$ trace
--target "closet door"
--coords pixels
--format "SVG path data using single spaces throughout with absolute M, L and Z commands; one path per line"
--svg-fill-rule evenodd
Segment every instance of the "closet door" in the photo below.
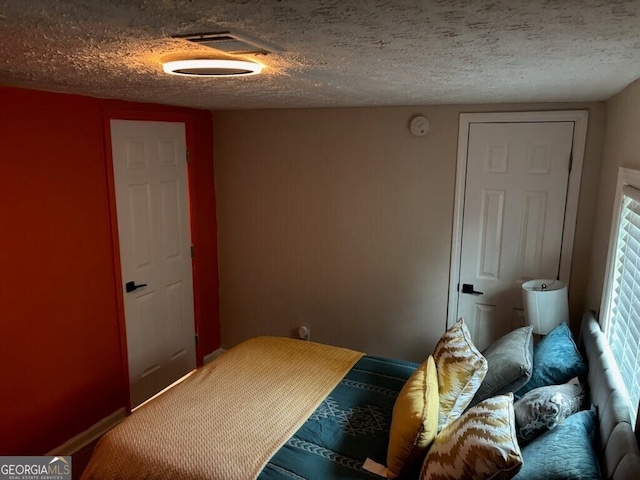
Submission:
M 184 123 L 111 120 L 112 147 L 122 279 L 125 312 L 131 398 L 132 407 L 137 406 L 196 367 L 193 286 L 185 134 Z

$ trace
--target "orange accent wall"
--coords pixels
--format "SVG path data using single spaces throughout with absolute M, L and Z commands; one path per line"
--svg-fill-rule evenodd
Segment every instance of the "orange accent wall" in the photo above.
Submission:
M 0 455 L 37 455 L 45 453 L 127 404 L 127 374 L 123 361 L 121 329 L 122 313 L 118 298 L 121 287 L 111 229 L 112 199 L 108 179 L 111 163 L 106 152 L 107 141 L 105 125 L 112 111 L 133 118 L 150 120 L 175 115 L 185 119 L 191 158 L 189 169 L 193 243 L 197 253 L 194 261 L 196 325 L 200 338 L 199 364 L 203 355 L 219 347 L 218 280 L 211 113 L 192 109 L 116 101 L 6 87 L 0 88 L 0 274 Z

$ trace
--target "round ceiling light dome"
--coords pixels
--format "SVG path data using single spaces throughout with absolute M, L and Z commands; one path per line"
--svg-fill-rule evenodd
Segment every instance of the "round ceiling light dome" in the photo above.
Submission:
M 167 62 L 163 64 L 163 68 L 164 72 L 175 75 L 192 76 L 207 76 L 212 77 L 245 76 L 259 74 L 262 70 L 262 65 L 253 62 L 241 60 L 205 59 L 191 59 L 189 60 L 180 60 Z

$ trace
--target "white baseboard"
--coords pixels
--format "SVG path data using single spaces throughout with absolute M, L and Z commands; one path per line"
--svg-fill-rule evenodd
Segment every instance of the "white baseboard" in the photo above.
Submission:
M 216 358 L 223 354 L 226 350 L 227 349 L 222 348 L 218 348 L 218 349 L 204 356 L 203 361 L 204 364 L 208 364 Z
M 126 417 L 126 409 L 122 407 L 110 415 L 104 418 L 83 432 L 75 436 L 56 448 L 46 454 L 48 456 L 66 456 L 74 454 L 101 436 L 116 425 Z
M 84 447 L 103 435 L 126 417 L 126 409 L 123 407 L 98 422 L 83 432 L 75 436 L 46 454 L 48 456 L 62 456 L 73 455 Z M 227 349 L 220 348 L 204 356 L 204 364 L 209 363 L 224 353 Z

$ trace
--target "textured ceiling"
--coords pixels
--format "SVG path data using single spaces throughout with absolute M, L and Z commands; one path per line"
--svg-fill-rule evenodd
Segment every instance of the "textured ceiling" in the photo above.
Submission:
M 0 0 L 0 83 L 98 96 L 215 109 L 507 102 L 585 101 L 606 99 L 640 76 L 640 1 L 535 0 L 453 1 L 353 0 L 149 0 L 145 1 L 107 0 Z M 223 30 L 248 35 L 283 48 L 284 53 L 255 57 L 266 66 L 263 75 L 241 78 L 183 78 L 162 73 L 161 59 L 217 53 L 213 50 L 169 36 Z

